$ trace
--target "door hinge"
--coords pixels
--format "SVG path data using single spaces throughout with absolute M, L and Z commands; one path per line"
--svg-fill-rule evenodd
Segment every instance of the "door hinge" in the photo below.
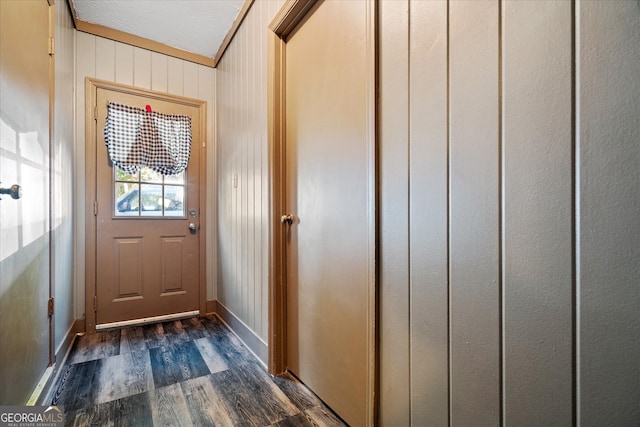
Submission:
M 54 298 L 49 298 L 48 303 L 48 315 L 51 316 L 54 314 Z
M 94 120 L 98 121 L 97 120 L 98 116 L 98 110 L 97 105 L 96 108 L 95 106 L 93 110 L 94 116 Z
M 94 295 L 94 312 L 97 312 L 97 296 Z
M 98 203 L 99 202 L 95 201 L 94 202 L 93 208 L 94 216 L 97 216 L 98 212 Z
M 55 41 L 53 37 L 49 38 L 48 54 L 52 57 L 55 53 Z

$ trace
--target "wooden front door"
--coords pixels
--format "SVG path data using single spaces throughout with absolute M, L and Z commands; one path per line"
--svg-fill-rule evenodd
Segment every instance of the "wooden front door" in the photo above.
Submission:
M 353 426 L 371 425 L 373 418 L 373 304 L 375 292 L 375 183 L 373 124 L 372 65 L 371 3 L 364 1 L 324 1 L 316 5 L 286 41 L 285 70 L 285 152 L 285 194 L 286 216 L 281 219 L 287 229 L 286 258 L 287 341 L 286 366 L 346 421 Z
M 200 253 L 200 151 L 202 137 L 200 123 L 201 118 L 198 106 L 153 96 L 97 87 L 96 100 L 97 109 L 96 138 L 96 279 L 95 283 L 96 301 L 96 324 L 98 329 L 122 322 L 161 316 L 198 313 L 200 305 L 201 276 Z M 128 174 L 112 164 L 109 158 L 104 138 L 108 101 L 144 109 L 149 105 L 155 111 L 167 114 L 190 115 L 192 123 L 192 146 L 188 167 L 183 174 L 172 176 L 163 176 L 145 167 L 134 175 Z

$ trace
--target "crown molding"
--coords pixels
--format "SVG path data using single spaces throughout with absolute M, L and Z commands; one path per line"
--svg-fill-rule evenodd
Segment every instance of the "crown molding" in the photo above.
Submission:
M 227 49 L 254 2 L 254 0 L 246 0 L 227 34 L 214 58 L 209 57 L 174 47 L 145 38 L 128 33 L 78 19 L 73 0 L 67 0 L 75 28 L 79 31 L 113 40 L 170 56 L 203 65 L 208 67 L 215 68 Z

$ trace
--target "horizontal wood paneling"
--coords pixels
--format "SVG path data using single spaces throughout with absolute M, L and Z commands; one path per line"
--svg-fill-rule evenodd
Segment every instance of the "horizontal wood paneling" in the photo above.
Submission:
M 215 69 L 142 49 L 111 40 L 81 32 L 76 32 L 76 69 L 75 88 L 76 104 L 75 155 L 77 183 L 75 191 L 76 203 L 75 218 L 85 218 L 85 199 L 86 183 L 84 179 L 86 170 L 85 159 L 85 77 L 96 78 L 180 96 L 185 96 L 207 101 L 206 124 L 207 129 L 206 144 L 207 183 L 208 183 L 206 203 L 207 211 L 206 243 L 207 275 L 207 299 L 216 299 L 216 258 L 215 253 L 216 227 L 212 226 L 216 208 L 216 189 L 212 181 L 216 174 L 214 129 L 215 117 Z M 79 220 L 76 224 L 76 317 L 80 317 L 84 314 L 85 288 L 85 236 L 84 223 Z
M 267 341 L 268 287 L 268 189 L 266 70 L 266 58 L 267 26 L 284 1 L 279 0 L 266 2 L 260 1 L 254 3 L 218 65 L 216 77 L 217 93 L 217 122 L 218 164 L 217 185 L 219 206 L 217 227 L 219 231 L 218 248 L 218 300 L 262 340 Z

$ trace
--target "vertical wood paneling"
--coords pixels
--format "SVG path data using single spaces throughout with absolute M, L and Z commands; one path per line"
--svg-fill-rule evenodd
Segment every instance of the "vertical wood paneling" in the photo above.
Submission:
M 133 85 L 134 77 L 134 49 L 132 46 L 120 43 L 115 43 L 115 57 L 114 61 L 115 65 L 115 82 L 128 85 Z
M 261 229 L 260 235 L 261 241 L 260 262 L 261 266 L 260 277 L 268 277 L 269 250 L 269 242 L 268 238 L 269 232 L 269 196 L 270 192 L 269 187 L 268 146 L 267 135 L 261 135 L 260 144 L 261 181 L 260 196 L 260 207 Z M 260 93 L 260 105 L 267 105 L 267 85 L 259 83 L 266 80 L 268 59 L 267 58 L 267 44 L 258 33 L 260 56 L 259 64 L 261 72 L 258 78 L 258 86 Z M 268 303 L 269 299 L 268 286 L 261 286 L 261 315 L 260 319 L 261 327 L 260 336 L 268 337 Z M 271 3 L 260 2 L 260 15 L 274 16 L 275 12 L 270 11 Z M 260 126 L 264 129 L 268 129 L 267 118 L 267 114 L 259 114 Z
M 199 93 L 198 88 L 199 78 L 198 73 L 198 69 L 199 65 L 194 63 L 188 62 L 183 63 L 183 95 L 186 97 L 197 98 Z
M 548 1 L 544 2 L 505 2 L 503 12 L 503 141 L 504 307 L 504 418 L 506 425 L 571 425 L 572 421 L 572 251 L 572 64 L 571 3 Z
M 183 96 L 184 91 L 184 61 L 173 57 L 168 57 L 167 72 L 167 92 L 170 93 Z
M 577 93 L 579 104 L 577 115 L 578 140 L 576 149 L 579 223 L 577 227 L 579 248 L 578 257 L 578 352 L 579 420 L 585 426 L 607 425 L 632 426 L 640 424 L 640 317 L 637 312 L 640 305 L 640 191 L 640 83 L 640 5 L 637 1 L 597 2 L 577 2 L 578 27 L 577 32 Z
M 216 72 L 217 102 L 217 152 L 218 227 L 220 231 L 217 247 L 219 264 L 217 297 L 220 303 L 241 320 L 258 336 L 266 341 L 267 337 L 268 291 L 268 220 L 269 188 L 267 182 L 268 170 L 267 166 L 266 53 L 267 26 L 283 4 L 282 0 L 270 2 L 255 2 L 219 64 Z
M 232 193 L 232 210 L 231 214 L 232 222 L 232 242 L 233 246 L 232 259 L 233 264 L 231 274 L 231 280 L 229 283 L 231 286 L 230 294 L 233 299 L 228 303 L 234 305 L 233 310 L 239 313 L 241 309 L 242 303 L 241 297 L 242 285 L 241 278 L 238 273 L 239 271 L 238 263 L 240 259 L 238 254 L 241 243 L 241 241 L 238 231 L 238 212 L 239 192 L 240 185 L 239 181 L 238 158 L 237 151 L 239 151 L 242 132 L 241 123 L 238 119 L 241 109 L 244 105 L 239 95 L 240 89 L 238 81 L 240 81 L 239 74 L 239 71 L 232 73 L 233 84 L 231 92 L 231 96 L 240 101 L 240 105 L 231 109 L 232 118 L 230 123 L 241 132 L 232 136 L 230 149 L 231 153 L 231 170 L 233 182 Z M 237 62 L 238 50 L 234 49 L 231 53 L 231 61 L 233 69 L 240 71 L 241 67 Z
M 258 171 L 255 164 L 255 147 L 260 138 L 257 136 L 248 139 L 247 168 L 247 214 L 248 222 L 247 226 L 248 270 L 247 286 L 248 318 L 251 323 L 255 325 L 260 312 L 255 303 L 257 290 L 255 273 L 256 269 L 255 257 L 256 249 L 255 206 L 255 202 L 254 194 Z M 249 122 L 256 123 L 256 82 L 257 76 L 254 74 L 249 77 L 250 83 L 248 90 L 248 108 Z M 257 23 L 256 18 L 257 13 L 253 13 L 249 18 L 248 27 L 248 43 L 252 46 L 254 50 L 258 49 L 259 42 L 255 39 L 255 35 L 258 31 L 256 27 Z M 247 57 L 247 64 L 255 54 L 255 50 L 251 57 Z
M 380 407 L 379 418 L 381 424 L 391 426 L 410 425 L 410 377 L 409 306 L 409 253 L 408 249 L 409 225 L 408 174 L 409 138 L 408 123 L 409 111 L 408 76 L 409 68 L 408 45 L 409 41 L 408 24 L 409 5 L 407 1 L 390 0 L 379 3 L 380 16 L 379 39 L 380 43 L 379 74 L 379 95 L 384 101 L 380 107 L 380 178 L 380 284 L 379 292 L 380 304 L 380 354 Z
M 509 2 L 449 1 L 446 17 L 435 2 L 411 2 L 409 24 L 400 16 L 393 17 L 385 2 L 380 4 L 380 202 L 381 206 L 380 361 L 380 425 L 398 425 L 418 425 L 442 425 L 446 403 L 429 394 L 438 377 L 427 377 L 427 369 L 442 371 L 439 326 L 449 323 L 450 425 L 636 425 L 640 419 L 640 361 L 638 276 L 640 272 L 640 192 L 639 106 L 640 90 L 640 10 L 636 2 Z M 442 179 L 442 109 L 449 105 L 449 180 Z M 391 134 L 389 111 L 404 110 L 398 99 L 409 90 L 409 124 L 395 123 Z M 409 243 L 411 282 L 389 275 L 389 267 L 406 262 L 403 245 Z M 443 262 L 449 262 L 450 294 L 448 319 L 439 284 L 446 283 L 439 275 Z M 409 198 L 410 220 L 385 217 L 387 206 L 404 206 L 405 193 Z M 404 69 L 404 42 L 389 43 L 391 36 L 409 29 L 409 70 Z M 409 187 L 396 185 L 406 174 L 404 132 L 409 130 Z M 449 225 L 443 224 L 442 192 L 449 191 Z M 411 302 L 409 323 L 405 323 L 405 307 L 392 305 L 408 297 Z M 448 83 L 439 65 L 447 42 Z M 449 257 L 442 259 L 443 235 L 449 232 Z M 408 237 L 397 229 L 387 234 L 390 222 L 409 229 Z M 403 4 L 394 1 L 393 14 L 405 13 Z M 411 352 L 408 362 L 403 345 L 408 335 Z M 411 405 L 401 398 L 410 391 Z M 448 100 L 440 92 L 448 86 Z M 409 363 L 409 381 L 403 381 Z M 447 389 L 445 383 L 433 390 Z M 393 341 L 385 338 L 392 331 Z
M 259 246 L 257 260 L 259 267 L 258 277 L 269 277 L 268 271 L 269 253 L 269 221 L 270 215 L 268 211 L 270 205 L 269 200 L 270 191 L 268 177 L 269 172 L 268 161 L 268 144 L 267 135 L 261 135 L 258 145 L 257 157 L 256 161 L 259 165 L 259 173 L 260 185 L 257 190 L 256 203 L 258 203 L 259 227 L 259 238 L 257 242 Z M 261 39 L 260 32 L 256 36 L 259 41 L 260 61 L 261 74 L 257 81 L 257 85 L 259 93 L 259 103 L 267 106 L 267 88 L 266 79 L 260 76 L 267 76 L 267 43 Z M 260 330 L 260 336 L 268 337 L 268 325 L 269 299 L 268 286 L 262 286 L 257 290 L 260 294 L 259 300 L 260 314 L 259 318 Z M 267 114 L 259 114 L 262 109 L 258 108 L 257 120 L 259 120 L 261 127 L 268 129 L 267 120 Z M 261 4 L 261 15 L 265 13 L 268 9 L 267 5 Z M 265 81 L 264 85 L 259 83 Z
M 261 159 L 262 151 L 261 149 L 262 139 L 258 136 L 253 139 L 252 150 L 253 173 L 252 188 L 252 222 L 253 230 L 252 235 L 253 237 L 252 276 L 251 280 L 253 284 L 252 293 L 252 298 L 254 317 L 254 323 L 260 335 L 262 332 L 262 289 L 259 285 L 262 274 L 262 246 L 261 242 L 262 236 L 260 208 L 261 208 L 261 190 L 262 182 Z M 260 105 L 267 105 L 261 98 L 262 91 L 260 87 L 261 74 L 255 73 L 252 79 L 252 121 L 256 123 L 263 123 L 260 114 Z M 258 58 L 259 65 L 258 69 L 262 70 L 261 55 L 262 47 L 260 41 L 260 34 L 266 32 L 261 30 L 259 22 L 259 17 L 262 11 L 262 5 L 259 5 L 255 13 L 252 17 L 251 25 L 253 29 L 252 38 L 252 42 L 255 47 L 254 57 Z
M 85 206 L 86 180 L 82 177 L 86 177 L 85 154 L 85 77 L 96 77 L 96 37 L 82 32 L 76 32 L 76 98 L 75 109 L 76 113 L 75 150 L 75 173 L 77 178 L 75 184 L 75 195 L 76 205 L 75 215 L 77 219 L 75 231 L 76 275 L 76 318 L 81 318 L 85 316 L 85 264 L 86 240 L 85 225 L 81 218 L 85 218 Z
M 219 302 L 223 300 L 224 287 L 222 285 L 225 281 L 228 269 L 223 267 L 223 261 L 228 260 L 228 245 L 219 244 L 218 242 L 230 242 L 229 235 L 230 222 L 228 213 L 229 205 L 227 201 L 229 192 L 230 182 L 228 170 L 220 159 L 228 160 L 227 147 L 221 143 L 220 132 L 220 124 L 224 121 L 229 121 L 226 106 L 220 101 L 223 99 L 228 99 L 228 86 L 224 87 L 218 84 L 222 79 L 222 75 L 226 73 L 226 62 L 218 64 L 216 71 L 216 115 L 215 119 L 216 127 L 216 150 L 215 178 L 217 194 L 216 200 L 218 204 L 216 212 L 217 216 L 215 226 L 218 233 L 218 239 L 215 243 L 218 263 L 216 295 Z
M 497 425 L 500 420 L 500 351 L 499 214 L 499 154 L 498 57 L 498 3 L 491 1 L 456 1 L 450 3 L 450 279 L 450 331 L 451 423 L 477 426 Z
M 412 0 L 410 8 L 410 90 L 410 181 L 409 185 L 410 207 L 410 327 L 411 421 L 412 425 L 446 425 L 448 421 L 448 263 L 448 197 L 447 66 L 447 2 Z
M 96 61 L 95 65 L 96 69 L 95 77 L 102 80 L 115 81 L 115 48 L 116 42 L 99 37 L 94 37 L 95 41 L 95 49 L 97 53 L 95 57 Z
M 239 251 L 242 243 L 239 231 L 239 208 L 241 179 L 238 164 L 238 152 L 241 148 L 241 139 L 243 128 L 240 127 L 242 123 L 238 118 L 244 105 L 240 96 L 240 87 L 239 85 L 240 77 L 239 72 L 231 74 L 234 81 L 231 91 L 232 96 L 240 101 L 240 105 L 232 107 L 231 111 L 232 117 L 231 124 L 240 131 L 236 134 L 232 136 L 232 143 L 230 147 L 231 155 L 231 171 L 233 180 L 232 195 L 232 200 L 233 204 L 232 208 L 233 254 L 232 252 L 233 269 L 231 272 L 231 289 L 230 293 L 233 299 L 230 301 L 237 306 L 233 308 L 236 312 L 240 313 L 242 305 L 242 285 L 239 264 L 240 260 Z M 240 70 L 241 66 L 237 63 L 238 50 L 234 49 L 231 58 L 233 69 Z
M 163 92 L 168 92 L 168 56 L 154 52 L 151 52 L 151 89 L 156 91 Z
M 249 312 L 249 300 L 252 299 L 249 295 L 248 270 L 250 261 L 248 254 L 250 249 L 248 245 L 249 236 L 248 223 L 248 190 L 249 182 L 248 159 L 248 151 L 249 141 L 254 137 L 248 132 L 244 132 L 241 138 L 241 148 L 239 160 L 240 167 L 239 182 L 240 196 L 239 213 L 241 240 L 240 251 L 239 255 L 240 259 L 240 269 L 238 272 L 241 277 L 242 289 L 241 296 L 242 304 L 241 315 L 252 325 L 252 316 Z M 251 30 L 249 23 L 239 35 L 239 42 L 242 47 L 240 58 L 241 62 L 241 79 L 243 83 L 241 86 L 241 98 L 243 102 L 243 107 L 241 111 L 241 117 L 242 123 L 250 123 L 250 119 L 249 112 L 251 108 L 249 101 L 249 88 L 250 82 L 249 75 L 250 71 L 248 66 L 251 53 L 250 49 L 253 47 L 248 44 L 248 35 Z M 248 24 L 251 18 L 247 17 Z
M 75 319 L 73 271 L 74 231 L 73 200 L 74 174 L 74 119 L 73 115 L 74 101 L 74 77 L 75 37 L 72 20 L 66 4 L 55 4 L 56 18 L 55 37 L 56 43 L 55 68 L 54 144 L 52 153 L 54 161 L 53 193 L 52 197 L 54 208 L 54 230 L 53 234 L 54 248 L 54 286 L 56 306 L 55 317 L 55 350 L 57 354 L 67 332 Z
M 219 231 L 216 226 L 217 222 L 217 188 L 215 179 L 217 166 L 216 161 L 216 145 L 213 136 L 215 133 L 215 118 L 216 114 L 215 95 L 215 81 L 216 75 L 215 70 L 198 64 L 196 69 L 197 77 L 197 85 L 198 91 L 197 98 L 210 100 L 207 105 L 207 136 L 206 134 L 207 148 L 206 152 L 207 158 L 207 178 L 206 178 L 208 194 L 206 208 L 207 216 L 206 221 L 207 236 L 206 245 L 207 257 L 206 261 L 208 270 L 207 275 L 207 291 L 208 299 L 217 299 L 217 291 L 215 286 L 217 274 L 217 245 L 215 244 Z M 191 72 L 189 67 L 185 62 L 185 79 L 189 78 L 188 76 Z M 187 86 L 185 84 L 185 94 Z
M 135 47 L 134 50 L 134 80 L 133 85 L 140 88 L 149 89 L 151 88 L 151 52 L 147 50 Z

